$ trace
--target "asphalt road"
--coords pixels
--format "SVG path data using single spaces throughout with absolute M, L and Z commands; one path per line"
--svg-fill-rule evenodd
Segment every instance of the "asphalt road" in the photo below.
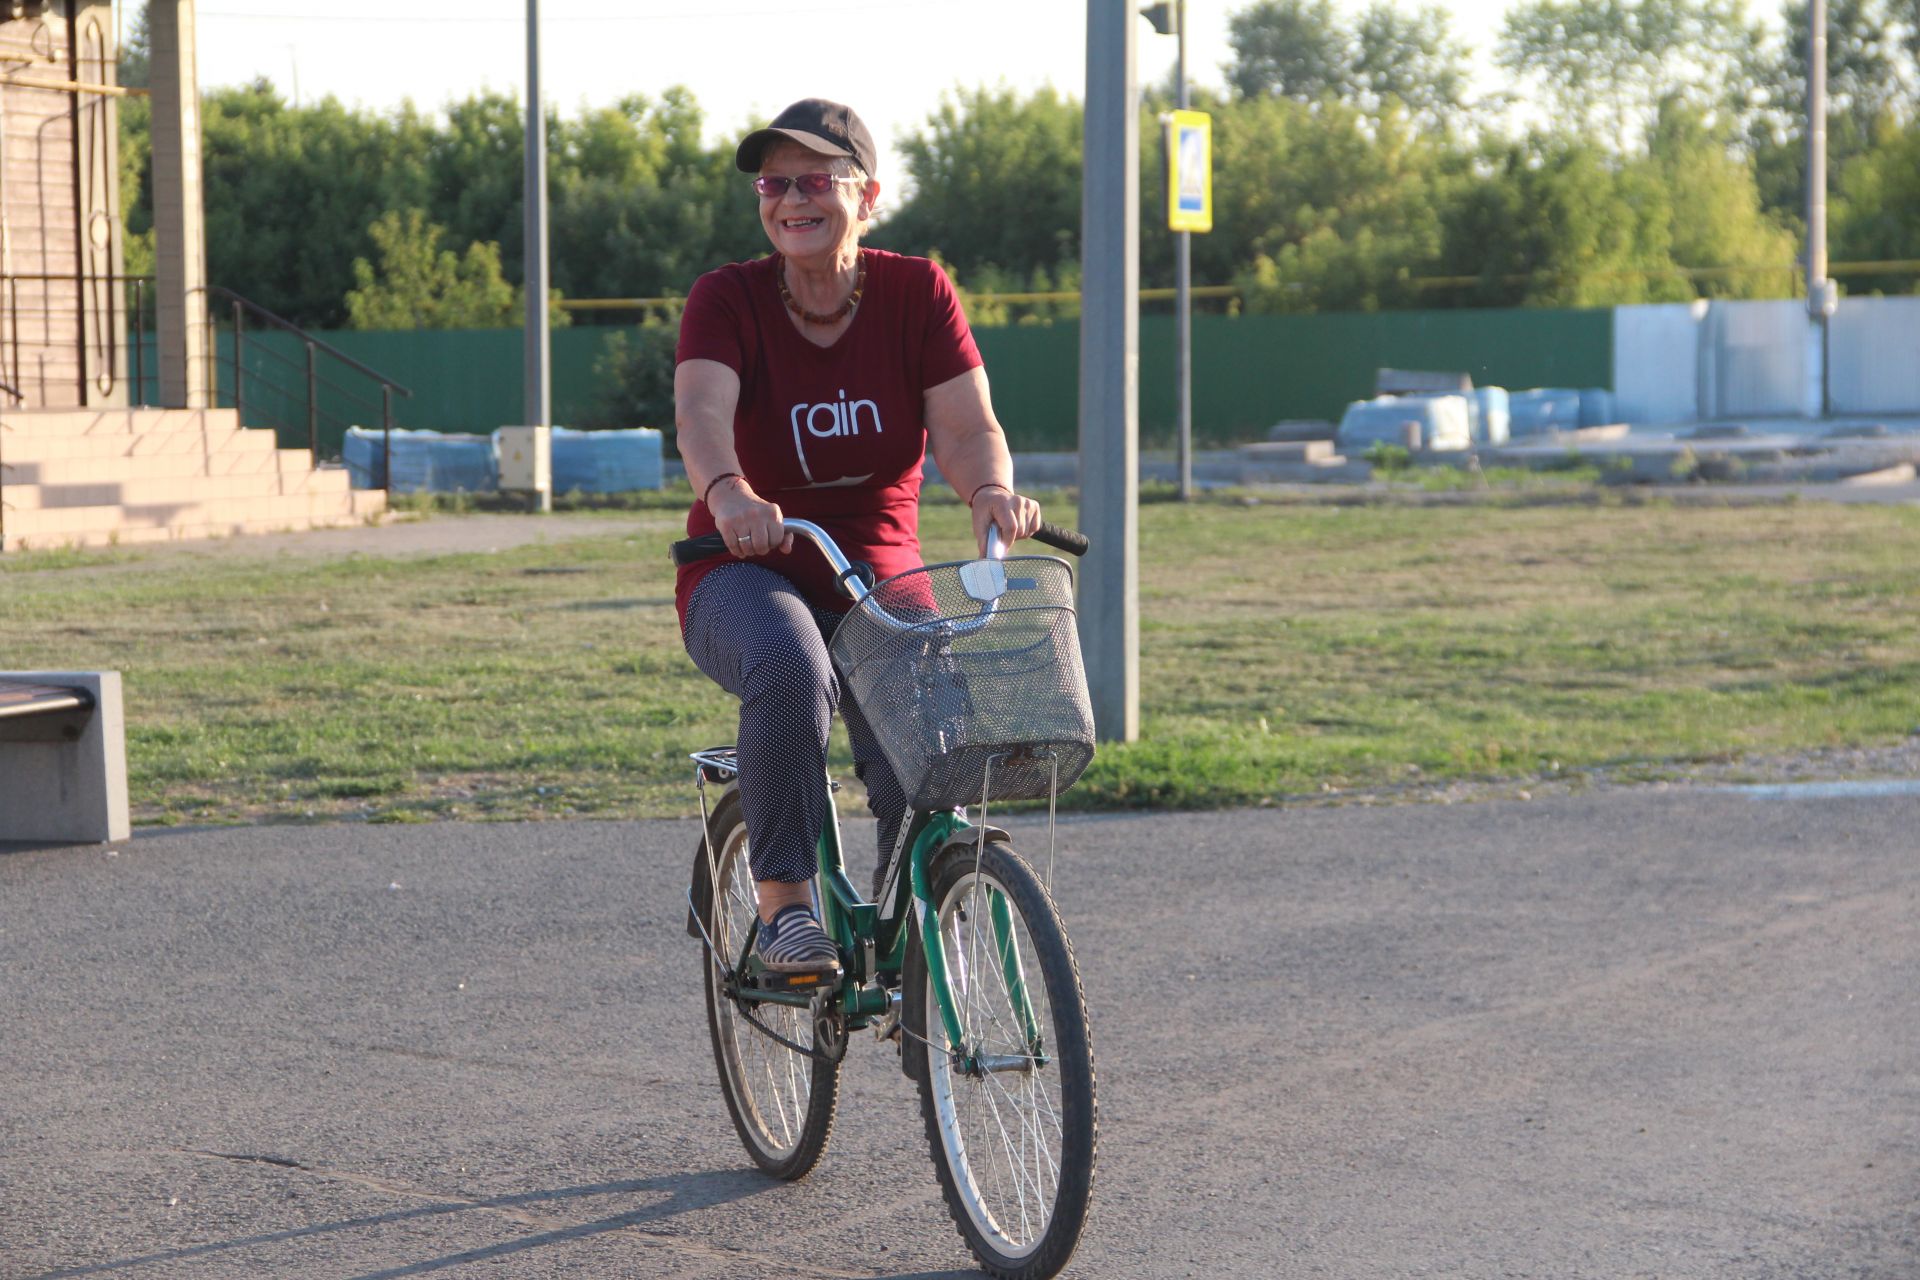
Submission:
M 1819 798 L 1629 791 L 1550 801 L 1087 818 L 1064 824 L 1057 876 L 1093 1012 L 1101 1112 L 1096 1209 L 1073 1276 L 1910 1277 L 1920 1274 L 1920 795 Z M 887 1048 L 856 1040 L 833 1151 L 811 1179 L 785 1186 L 749 1171 L 716 1089 L 681 900 L 691 823 L 247 828 L 149 834 L 110 849 L 8 849 L 0 871 L 0 1277 L 588 1277 L 933 1276 L 969 1273 L 928 1163 L 912 1090 Z

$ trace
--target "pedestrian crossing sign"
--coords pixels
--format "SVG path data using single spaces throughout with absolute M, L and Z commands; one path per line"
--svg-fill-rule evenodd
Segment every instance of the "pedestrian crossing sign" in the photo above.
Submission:
M 1208 112 L 1177 110 L 1168 115 L 1169 228 L 1174 231 L 1209 232 L 1212 227 L 1211 191 L 1211 121 Z

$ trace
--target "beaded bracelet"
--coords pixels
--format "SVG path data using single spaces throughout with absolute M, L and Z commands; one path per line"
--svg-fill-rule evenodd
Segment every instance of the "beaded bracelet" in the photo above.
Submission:
M 703 505 L 707 503 L 713 488 L 722 481 L 731 478 L 745 479 L 740 473 L 732 471 L 724 472 L 710 480 L 703 493 L 702 500 Z
M 1006 485 L 995 482 L 987 482 L 976 488 L 968 500 L 968 505 L 970 509 L 979 493 L 987 488 L 998 488 L 1012 495 L 1013 491 Z

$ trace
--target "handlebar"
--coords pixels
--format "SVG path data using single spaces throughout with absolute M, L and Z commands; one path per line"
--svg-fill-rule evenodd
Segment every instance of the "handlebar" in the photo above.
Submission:
M 784 519 L 785 530 L 807 537 L 815 543 L 834 570 L 842 590 L 858 605 L 866 605 L 877 619 L 904 631 L 920 625 L 913 620 L 896 618 L 874 599 L 870 567 L 851 563 L 829 533 L 812 522 L 800 519 Z M 978 589 L 970 585 L 967 589 L 981 604 L 980 612 L 970 620 L 946 619 L 939 624 L 953 634 L 969 634 L 988 624 L 998 612 L 1000 595 L 1007 589 L 1004 571 L 990 572 Z M 674 563 L 682 566 L 727 553 L 730 549 L 718 532 L 677 541 L 669 548 Z M 1077 556 L 1084 554 L 1090 542 L 1079 532 L 1045 522 L 1032 536 L 1038 541 Z M 988 526 L 986 562 L 1004 561 L 1008 550 L 997 525 Z M 983 562 L 962 566 L 962 581 L 968 572 Z
M 845 584 L 854 568 L 830 534 L 811 521 L 788 519 L 783 522 L 786 529 L 806 536 L 816 544 Z M 721 534 L 715 532 L 674 542 L 669 550 L 675 565 L 683 566 L 728 553 L 730 549 Z M 1077 557 L 1085 554 L 1091 544 L 1082 533 L 1044 521 L 1032 536 L 1034 540 Z M 997 525 L 990 525 L 988 533 L 988 559 L 1003 559 L 1007 553 Z M 863 594 L 849 591 L 857 601 Z

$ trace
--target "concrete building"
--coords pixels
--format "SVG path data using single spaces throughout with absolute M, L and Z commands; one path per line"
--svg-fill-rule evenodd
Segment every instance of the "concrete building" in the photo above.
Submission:
M 126 277 L 118 162 L 118 102 L 133 92 L 117 85 L 111 5 L 95 0 L 0 0 L 0 551 L 225 535 L 356 522 L 384 511 L 384 492 L 351 490 L 345 470 L 317 465 L 307 449 L 279 449 L 273 431 L 246 428 L 236 407 L 219 408 L 219 354 L 209 315 L 193 0 L 152 0 L 148 9 L 155 270 L 150 280 Z
M 117 113 L 111 6 L 105 3 L 57 4 L 0 0 L 0 13 L 13 15 L 0 24 L 0 279 L 0 395 L 10 407 L 126 405 L 125 306 L 114 295 L 123 269 L 118 174 Z

